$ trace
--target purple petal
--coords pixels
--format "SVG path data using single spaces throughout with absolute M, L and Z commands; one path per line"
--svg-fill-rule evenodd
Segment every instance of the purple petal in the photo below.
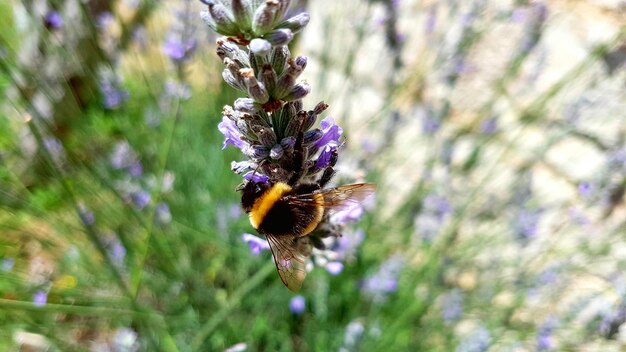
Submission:
M 248 146 L 246 142 L 241 139 L 241 134 L 237 128 L 235 122 L 231 120 L 227 117 L 223 116 L 222 122 L 219 123 L 218 126 L 219 131 L 223 134 L 225 138 L 222 149 L 225 149 L 229 144 L 233 145 L 239 149 L 242 150 Z
M 250 171 L 242 177 L 246 180 L 251 181 L 255 183 L 266 183 L 269 181 L 269 177 L 267 176 L 254 171 Z
M 290 302 L 290 309 L 293 314 L 300 314 L 304 312 L 306 306 L 306 302 L 304 297 L 299 295 L 293 297 Z
M 326 264 L 326 269 L 330 274 L 334 275 L 338 275 L 342 271 L 344 267 L 343 263 L 337 261 L 333 261 Z
M 62 16 L 56 11 L 51 11 L 46 14 L 46 15 L 44 20 L 46 25 L 47 26 L 52 29 L 59 29 L 63 26 L 64 22 Z
M 47 302 L 47 293 L 46 293 L 43 291 L 37 291 L 33 296 L 33 301 L 34 305 L 40 307 L 46 304 Z
M 339 144 L 339 139 L 343 132 L 342 128 L 335 124 L 333 117 L 327 117 L 321 121 L 321 128 L 323 135 L 321 139 L 316 142 L 316 146 L 320 148 L 323 147 L 332 142 Z
M 250 250 L 253 254 L 258 255 L 261 251 L 270 249 L 269 245 L 267 241 L 263 239 L 248 233 L 244 233 L 241 238 L 249 245 L 250 249 Z
M 323 169 L 327 167 L 330 163 L 331 157 L 333 153 L 333 151 L 337 149 L 337 147 L 328 145 L 322 150 L 315 164 L 316 169 Z
M 363 208 L 359 203 L 350 202 L 343 208 L 335 212 L 331 217 L 330 222 L 337 224 L 344 224 L 350 221 L 354 221 L 360 218 L 363 213 Z

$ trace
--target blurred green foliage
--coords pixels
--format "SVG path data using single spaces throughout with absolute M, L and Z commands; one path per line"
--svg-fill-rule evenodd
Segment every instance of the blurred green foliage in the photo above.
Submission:
M 590 49 L 585 58 L 539 93 L 521 103 L 512 92 L 536 91 L 532 82 L 520 83 L 536 53 L 544 23 L 531 22 L 531 42 L 513 53 L 494 80 L 490 97 L 468 118 L 454 93 L 473 68 L 466 62 L 491 28 L 479 21 L 491 15 L 477 4 L 462 12 L 455 4 L 449 5 L 449 18 L 462 28 L 456 45 L 401 67 L 402 49 L 390 14 L 381 30 L 367 22 L 380 11 L 393 11 L 392 2 L 360 2 L 359 14 L 367 17 L 349 34 L 340 26 L 357 18 L 320 18 L 325 39 L 310 61 L 320 64 L 318 86 L 331 106 L 344 90 L 352 100 L 340 106 L 348 136 L 374 138 L 380 148 L 368 154 L 365 144 L 346 149 L 346 181 L 360 173 L 379 185 L 380 194 L 374 209 L 345 233 L 363 229 L 365 240 L 337 277 L 317 266 L 308 276 L 301 294 L 306 300 L 302 314 L 290 310 L 291 293 L 281 284 L 268 251 L 253 256 L 240 234 L 253 230 L 239 208 L 238 177 L 230 171 L 231 160 L 242 160 L 235 148 L 222 149 L 223 137 L 217 129 L 223 107 L 237 97 L 219 78 L 220 66 L 205 27 L 198 27 L 198 50 L 189 61 L 173 62 L 161 53 L 165 31 L 180 11 L 174 5 L 139 2 L 156 11 L 139 19 L 148 36 L 105 55 L 97 67 L 82 67 L 95 81 L 102 81 L 97 69 L 105 68 L 120 76 L 129 98 L 113 108 L 105 108 L 103 92 L 89 92 L 77 118 L 64 125 L 40 112 L 35 92 L 49 82 L 33 73 L 34 87 L 20 91 L 26 64 L 20 57 L 33 32 L 46 37 L 42 42 L 74 58 L 69 45 L 40 24 L 21 31 L 15 24 L 14 1 L 0 3 L 1 111 L 0 118 L 0 350 L 28 350 L 79 351 L 220 351 L 244 342 L 248 351 L 491 351 L 576 350 L 586 342 L 588 350 L 618 350 L 617 335 L 624 318 L 623 290 L 618 289 L 626 261 L 618 248 L 625 232 L 621 200 L 626 182 L 622 116 L 606 116 L 599 122 L 618 126 L 609 137 L 598 132 L 591 117 L 583 128 L 557 111 L 567 101 L 583 102 L 596 85 L 623 79 L 623 69 L 596 82 L 592 78 L 602 72 L 602 59 L 609 53 L 619 54 L 625 31 L 621 26 L 615 39 Z M 592 145 L 605 162 L 593 169 L 598 179 L 570 175 L 548 156 L 558 144 L 573 141 Z M 374 38 L 378 52 L 396 55 L 388 76 L 359 67 L 363 59 L 376 67 L 378 58 L 362 54 L 362 40 Z M 366 111 L 368 99 L 348 94 L 372 81 L 377 89 L 385 85 L 384 104 L 375 112 Z M 569 196 L 561 198 L 536 191 L 546 173 L 554 174 Z M 545 21 L 545 14 L 531 15 L 542 6 L 520 2 L 515 9 Z M 491 18 L 498 26 L 517 15 L 502 11 Z M 116 36 L 100 28 L 99 49 L 107 51 L 105 36 Z M 118 3 L 115 22 L 125 24 L 124 7 Z M 588 196 L 580 186 L 589 183 L 602 190 Z M 442 22 L 442 43 L 455 24 Z M 497 116 L 498 125 L 491 130 L 480 123 Z M 67 94 L 69 81 L 60 73 L 59 83 Z M 623 104 L 623 91 L 607 99 Z M 129 159 L 129 165 L 115 166 L 117 157 Z M 200 5 L 185 2 L 193 15 Z M 415 27 L 409 35 L 428 37 Z M 469 90 L 472 104 L 480 90 Z M 57 90 L 44 91 L 52 101 Z M 338 37 L 353 39 L 346 47 Z M 499 112 L 501 105 L 510 105 L 510 111 Z M 332 74 L 343 73 L 337 85 Z M 95 28 L 97 17 L 86 21 Z M 395 121 L 394 112 L 406 116 Z

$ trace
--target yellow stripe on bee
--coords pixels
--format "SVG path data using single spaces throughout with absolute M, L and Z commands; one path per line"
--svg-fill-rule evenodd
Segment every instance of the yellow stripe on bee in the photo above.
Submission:
M 316 229 L 316 228 L 321 221 L 324 213 L 324 199 L 323 195 L 318 193 L 313 195 L 315 202 L 317 206 L 316 209 L 317 213 L 315 215 L 315 219 L 310 223 L 306 227 L 301 235 L 302 236 L 308 235 L 311 232 Z
M 281 182 L 279 182 L 274 184 L 271 188 L 261 195 L 254 203 L 249 215 L 250 222 L 253 227 L 257 229 L 269 211 L 278 200 L 288 192 L 292 190 L 290 186 Z

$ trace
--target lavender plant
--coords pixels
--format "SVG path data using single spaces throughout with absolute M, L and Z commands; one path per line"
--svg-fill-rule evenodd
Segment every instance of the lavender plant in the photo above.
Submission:
M 338 274 L 344 267 L 338 260 L 339 255 L 330 251 L 338 243 L 324 243 L 323 239 L 340 237 L 341 225 L 361 214 L 360 204 L 351 204 L 332 214 L 321 210 L 318 219 L 307 232 L 297 233 L 298 226 L 310 226 L 295 220 L 293 232 L 295 244 L 271 231 L 261 230 L 259 224 L 267 219 L 255 220 L 253 209 L 261 195 L 271 192 L 272 185 L 283 184 L 295 189 L 291 196 L 305 183 L 312 184 L 303 193 L 315 192 L 324 187 L 332 178 L 343 131 L 330 117 L 323 118 L 318 129 L 314 127 L 318 118 L 329 106 L 322 101 L 310 110 L 305 110 L 302 100 L 311 90 L 307 82 L 297 80 L 307 66 L 307 58 L 303 56 L 292 57 L 288 45 L 295 35 L 309 23 L 309 15 L 304 12 L 292 16 L 289 12 L 290 0 L 272 0 L 262 1 L 237 0 L 230 2 L 206 1 L 207 9 L 200 15 L 209 27 L 224 37 L 217 40 L 217 53 L 225 66 L 222 76 L 227 84 L 246 95 L 223 109 L 223 118 L 218 127 L 225 138 L 223 148 L 232 145 L 240 150 L 248 159 L 232 163 L 232 171 L 242 176 L 244 181 L 237 189 L 242 191 L 242 204 L 250 216 L 252 225 L 267 237 L 282 280 L 292 290 L 298 290 L 307 270 L 305 262 L 315 246 L 314 262 L 325 267 L 332 274 Z M 342 194 L 325 195 L 319 206 L 345 206 L 344 200 L 363 200 L 352 188 L 341 190 Z M 246 233 L 244 238 L 256 255 L 264 247 Z M 360 193 L 371 193 L 372 187 L 364 187 Z M 319 204 L 316 199 L 308 199 L 309 204 Z M 308 209 L 303 216 L 314 216 Z M 279 221 L 287 222 L 284 215 Z

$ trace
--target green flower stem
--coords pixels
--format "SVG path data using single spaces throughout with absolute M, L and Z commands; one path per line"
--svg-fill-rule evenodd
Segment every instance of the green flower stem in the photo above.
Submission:
M 71 305 L 47 303 L 42 306 L 35 305 L 33 302 L 27 301 L 22 301 L 6 299 L 0 299 L 0 309 L 7 310 L 16 310 L 49 313 L 60 313 L 81 315 L 94 316 L 108 316 L 112 317 L 127 316 L 139 317 L 146 319 L 153 319 L 159 317 L 158 313 L 136 311 L 128 309 L 97 306 Z
M 276 269 L 273 261 L 264 266 L 258 271 L 244 284 L 237 289 L 232 295 L 229 301 L 216 312 L 211 317 L 199 330 L 199 331 L 193 339 L 191 346 L 193 351 L 203 351 L 207 349 L 202 346 L 204 342 L 217 326 L 227 317 L 231 310 L 237 307 L 239 303 L 247 294 L 258 286 L 268 277 L 275 272 Z

